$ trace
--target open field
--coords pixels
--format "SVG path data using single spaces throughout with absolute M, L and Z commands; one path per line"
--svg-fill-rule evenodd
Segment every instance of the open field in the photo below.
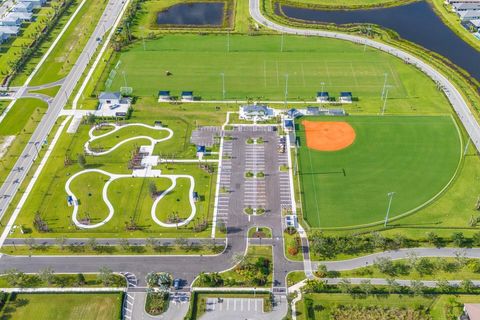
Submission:
M 299 122 L 297 134 L 300 141 L 299 158 L 299 172 L 302 185 L 304 219 L 313 227 L 345 227 L 380 222 L 384 219 L 388 204 L 387 193 L 394 192 L 390 213 L 390 218 L 406 213 L 423 205 L 438 194 L 449 182 L 455 174 L 460 161 L 461 141 L 455 124 L 450 116 L 418 117 L 376 117 L 351 116 L 340 119 L 352 125 L 356 135 L 355 141 L 351 146 L 336 152 L 313 151 L 306 146 L 303 126 Z M 340 118 L 316 118 L 317 121 L 339 121 Z
M 25 319 L 52 320 L 75 320 L 79 319 L 86 320 L 118 320 L 121 316 L 122 294 L 116 293 L 94 294 L 75 294 L 13 294 L 3 309 L 1 319 L 16 319 L 21 320 Z
M 452 319 L 452 317 L 447 315 L 447 311 L 452 311 L 455 317 L 461 315 L 462 310 L 461 308 L 463 303 L 480 303 L 480 297 L 473 295 L 432 295 L 416 296 L 392 294 L 390 295 L 377 295 L 366 297 L 357 297 L 347 294 L 325 293 L 319 294 L 306 294 L 302 300 L 297 305 L 297 309 L 300 314 L 298 318 L 302 320 L 309 319 L 326 320 L 331 318 L 331 312 L 336 309 L 339 305 L 348 306 L 354 306 L 407 309 L 412 311 L 417 309 L 426 310 L 427 314 L 433 319 L 438 320 L 443 320 Z M 305 300 L 311 300 L 314 308 L 310 311 L 313 317 L 307 317 L 305 305 Z
M 312 101 L 324 82 L 324 90 L 329 91 L 332 96 L 338 96 L 340 91 L 351 91 L 360 100 L 346 107 L 349 111 L 359 112 L 378 113 L 383 105 L 380 96 L 387 73 L 387 84 L 391 85 L 387 113 L 441 113 L 450 112 L 450 108 L 444 96 L 436 90 L 434 83 L 419 71 L 395 58 L 381 52 L 370 50 L 364 51 L 362 46 L 331 39 L 311 38 L 292 36 L 284 36 L 284 52 L 280 52 L 282 36 L 258 36 L 230 35 L 230 52 L 227 52 L 227 35 L 164 35 L 159 39 L 146 41 L 146 51 L 140 42 L 127 51 L 122 52 L 111 62 L 112 70 L 105 71 L 104 80 L 114 79 L 108 89 L 116 90 L 125 85 L 133 87 L 135 95 L 156 97 L 159 90 L 170 90 L 172 95 L 177 96 L 184 90 L 193 90 L 195 95 L 205 100 L 222 100 L 222 72 L 225 78 L 225 98 L 231 100 L 243 100 L 247 98 L 284 101 L 286 80 L 288 75 L 288 99 L 301 101 L 306 100 Z M 172 75 L 166 76 L 165 71 L 170 71 Z M 152 64 L 152 59 L 158 63 Z M 106 88 L 99 87 L 98 91 Z
M 23 235 L 16 230 L 14 236 L 50 237 L 54 236 L 101 237 L 145 237 L 149 236 L 162 237 L 175 237 L 182 236 L 201 237 L 210 235 L 210 229 L 200 232 L 192 232 L 192 226 L 204 219 L 210 222 L 213 212 L 213 198 L 216 175 L 207 173 L 196 164 L 163 164 L 156 167 L 166 174 L 184 174 L 193 176 L 201 200 L 195 203 L 197 211 L 195 221 L 185 227 L 175 228 L 164 228 L 159 226 L 152 220 L 150 211 L 153 200 L 149 193 L 149 182 L 154 179 L 158 190 L 162 191 L 172 183 L 164 178 L 155 179 L 127 178 L 114 181 L 108 190 L 108 196 L 114 207 L 115 212 L 111 220 L 104 226 L 91 230 L 78 230 L 72 224 L 72 207 L 68 207 L 66 200 L 65 183 L 74 174 L 83 170 L 77 162 L 77 155 L 83 153 L 83 146 L 87 139 L 90 126 L 82 124 L 75 135 L 63 134 L 20 214 L 16 224 L 31 230 L 32 234 Z M 218 125 L 224 121 L 225 114 L 222 107 L 219 112 L 214 106 L 196 105 L 194 109 L 186 109 L 181 106 L 164 105 L 158 107 L 145 97 L 137 102 L 133 116 L 129 123 L 144 123 L 152 125 L 154 120 L 161 120 L 164 126 L 171 128 L 174 132 L 172 139 L 157 144 L 154 154 L 173 155 L 177 158 L 195 158 L 195 147 L 189 143 L 190 135 L 196 124 L 201 125 Z M 101 222 L 108 214 L 108 210 L 101 196 L 104 185 L 108 177 L 99 173 L 86 173 L 75 178 L 70 186 L 79 199 L 79 220 L 89 216 L 92 222 Z M 117 149 L 106 155 L 94 157 L 86 155 L 86 168 L 98 168 L 112 173 L 123 174 L 131 173 L 127 165 L 134 147 L 139 146 L 148 140 L 135 140 L 124 144 Z M 173 212 L 178 212 L 180 217 L 188 216 L 191 211 L 187 196 L 190 185 L 187 179 L 179 179 L 175 190 L 160 201 L 157 210 L 157 217 L 163 221 Z M 52 232 L 44 233 L 38 232 L 33 226 L 33 219 L 37 211 L 48 224 Z M 139 129 L 144 134 L 149 134 L 141 127 L 132 126 L 118 131 L 122 138 L 136 135 L 135 129 Z M 126 231 L 124 223 L 132 221 L 141 229 L 134 231 Z M 65 159 L 71 161 L 71 165 L 65 165 Z M 106 132 L 97 130 L 94 134 Z

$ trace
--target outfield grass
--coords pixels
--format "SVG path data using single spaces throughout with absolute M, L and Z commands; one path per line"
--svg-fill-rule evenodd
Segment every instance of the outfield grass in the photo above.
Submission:
M 345 108 L 355 112 L 378 113 L 383 104 L 380 98 L 386 73 L 390 87 L 387 112 L 398 113 L 445 113 L 451 110 L 445 97 L 435 88 L 435 84 L 418 70 L 385 53 L 372 50 L 364 51 L 362 46 L 338 40 L 314 37 L 284 36 L 284 52 L 280 52 L 281 35 L 259 36 L 230 35 L 230 52 L 227 52 L 227 35 L 164 35 L 159 39 L 146 41 L 146 51 L 140 43 L 119 54 L 112 65 L 118 67 L 105 72 L 113 81 L 108 90 L 118 90 L 125 82 L 123 71 L 128 86 L 133 86 L 135 95 L 156 97 L 159 90 L 170 90 L 172 95 L 179 95 L 182 90 L 192 90 L 204 100 L 222 100 L 222 81 L 221 72 L 225 74 L 226 99 L 235 100 L 243 100 L 247 98 L 284 101 L 286 78 L 288 73 L 288 99 L 300 101 L 306 100 L 313 101 L 323 82 L 325 90 L 338 97 L 340 91 L 352 91 L 359 101 Z M 174 75 L 166 76 L 164 71 L 169 71 Z M 99 86 L 98 91 L 105 89 Z
M 452 300 L 459 303 L 459 307 L 454 309 L 455 315 L 460 316 L 462 311 L 461 307 L 463 303 L 480 303 L 480 297 L 473 295 L 430 295 L 418 296 L 391 294 L 392 295 L 375 295 L 361 298 L 346 294 L 323 293 L 319 294 L 305 294 L 302 300 L 297 303 L 297 309 L 300 314 L 296 317 L 301 320 L 307 319 L 304 301 L 308 299 L 313 300 L 313 305 L 314 319 L 321 320 L 331 319 L 331 313 L 338 305 L 351 306 L 376 307 L 395 308 L 405 308 L 413 310 L 417 308 L 429 309 L 428 312 L 434 320 L 445 320 L 453 318 L 447 316 L 447 306 Z
M 450 116 L 420 117 L 405 117 L 399 116 L 377 117 L 352 116 L 340 119 L 350 124 L 355 129 L 356 139 L 352 146 L 336 152 L 322 152 L 309 149 L 305 144 L 305 133 L 301 124 L 297 123 L 299 129 L 297 133 L 301 146 L 299 150 L 299 173 L 302 186 L 303 210 L 304 218 L 310 226 L 326 228 L 333 227 L 343 227 L 380 222 L 384 219 L 388 204 L 387 192 L 395 192 L 390 212 L 390 218 L 404 214 L 421 206 L 434 197 L 447 185 L 456 172 L 459 163 L 461 142 L 455 123 Z M 317 118 L 318 121 L 338 121 L 338 118 Z
M 68 294 L 25 294 L 12 294 L 12 296 L 3 309 L 2 315 L 2 319 L 16 319 L 21 320 L 25 319 L 52 320 L 75 320 L 79 319 L 86 320 L 118 320 L 121 316 L 122 294 L 116 293 L 94 294 L 80 294 L 76 293 Z
M 121 179 L 112 183 L 109 189 L 108 195 L 115 209 L 115 214 L 111 221 L 100 228 L 92 230 L 77 230 L 71 223 L 72 208 L 67 206 L 66 199 L 65 184 L 69 177 L 83 169 L 76 163 L 78 154 L 83 153 L 83 145 L 88 139 L 89 126 L 81 125 L 75 135 L 63 133 L 15 224 L 31 228 L 33 233 L 24 235 L 17 231 L 12 236 L 56 237 L 60 235 L 82 237 L 176 237 L 180 236 L 203 237 L 210 235 L 211 229 L 200 232 L 193 232 L 191 223 L 185 228 L 163 228 L 155 224 L 151 218 L 150 209 L 153 202 L 149 194 L 148 185 L 149 179 Z M 195 158 L 195 147 L 189 143 L 190 134 L 196 125 L 219 125 L 224 122 L 226 106 L 217 111 L 215 106 L 196 105 L 194 109 L 170 105 L 156 106 L 149 98 L 139 99 L 130 123 L 144 123 L 152 125 L 154 120 L 161 120 L 164 126 L 171 128 L 174 132 L 172 139 L 157 144 L 154 154 L 174 155 L 178 158 Z M 72 183 L 71 188 L 80 199 L 79 218 L 84 218 L 87 212 L 92 221 L 101 221 L 107 216 L 108 212 L 101 196 L 103 186 L 108 177 L 97 173 L 89 173 L 78 177 Z M 178 164 L 158 165 L 164 174 L 188 174 L 194 177 L 197 190 L 202 200 L 196 203 L 197 211 L 196 222 L 206 219 L 210 222 L 213 212 L 213 199 L 215 175 L 209 174 L 196 164 Z M 98 168 L 112 173 L 125 174 L 131 173 L 127 166 L 133 147 L 141 145 L 142 141 L 134 140 L 123 145 L 107 155 L 96 157 L 86 156 L 87 168 Z M 186 196 L 189 185 L 182 178 L 178 182 L 178 189 L 161 201 L 156 215 L 163 220 L 174 210 L 179 212 L 180 216 L 189 215 L 190 210 Z M 40 213 L 52 230 L 48 233 L 39 233 L 33 227 L 33 218 L 36 212 Z M 133 231 L 125 231 L 125 222 L 130 221 L 132 217 L 141 230 Z M 168 180 L 165 186 L 158 184 L 158 191 L 171 184 Z M 65 158 L 72 160 L 72 164 L 64 166 Z M 141 127 L 129 127 L 126 132 Z M 181 208 L 188 205 L 189 211 Z M 177 192 L 184 196 L 176 196 Z M 180 203 L 175 200 L 181 198 Z

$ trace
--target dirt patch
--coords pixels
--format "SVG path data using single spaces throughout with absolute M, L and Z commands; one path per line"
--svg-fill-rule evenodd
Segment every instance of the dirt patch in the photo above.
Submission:
M 13 142 L 15 140 L 16 136 L 5 136 L 4 138 L 0 137 L 0 159 L 5 155 L 8 150 L 8 149 Z
M 321 151 L 337 151 L 345 148 L 351 145 L 354 141 L 356 136 L 353 128 L 347 122 L 325 122 L 305 120 L 301 122 L 305 129 L 306 135 L 306 141 L 308 148 Z

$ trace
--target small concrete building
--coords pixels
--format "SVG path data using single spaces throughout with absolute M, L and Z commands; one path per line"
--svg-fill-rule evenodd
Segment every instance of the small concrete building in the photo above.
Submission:
M 22 20 L 20 18 L 13 15 L 15 13 L 12 13 L 0 19 L 0 25 L 3 26 L 19 26 L 22 24 Z
M 302 113 L 296 109 L 294 108 L 287 110 L 287 115 L 288 117 L 293 119 L 298 117 L 302 116 Z
M 480 19 L 480 11 L 478 10 L 470 10 L 466 11 L 462 11 L 458 13 L 459 17 L 462 22 L 467 21 L 473 20 Z
M 246 106 L 241 106 L 239 109 L 239 118 L 244 120 L 257 121 L 263 121 L 268 120 L 274 117 L 275 114 L 273 109 L 265 105 L 244 105 Z
M 158 96 L 158 102 L 169 102 L 171 100 L 170 91 L 168 91 L 160 90 Z
M 306 113 L 306 115 L 318 115 L 320 113 L 319 108 L 320 107 L 312 106 L 307 106 Z
M 32 12 L 34 7 L 33 8 L 33 4 L 30 2 L 20 2 L 16 4 L 15 4 L 12 9 L 13 12 Z
M 329 93 L 327 92 L 317 92 L 317 96 L 316 101 L 319 102 L 328 102 L 329 100 Z
M 110 117 L 123 117 L 127 116 L 129 109 L 131 105 L 131 101 L 129 98 L 125 98 L 118 92 L 102 92 L 99 96 L 99 105 L 95 115 L 99 116 Z
M 188 102 L 193 101 L 194 99 L 193 91 L 182 91 L 181 96 L 181 101 Z
M 293 131 L 295 127 L 294 124 L 294 120 L 292 119 L 284 119 L 283 123 L 283 127 L 285 131 Z
M 340 102 L 343 103 L 352 103 L 352 93 L 350 92 L 341 92 L 340 95 Z

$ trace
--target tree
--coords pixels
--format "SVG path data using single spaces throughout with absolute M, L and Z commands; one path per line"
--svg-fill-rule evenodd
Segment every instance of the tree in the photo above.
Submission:
M 56 238 L 55 241 L 62 251 L 63 249 L 64 251 L 64 248 L 67 242 L 67 239 L 64 237 L 63 236 Z
M 94 238 L 89 238 L 87 242 L 88 247 L 92 250 L 94 251 L 98 248 L 98 244 L 96 239 Z
M 225 233 L 227 232 L 226 224 L 225 221 L 222 220 L 218 220 L 217 223 L 217 227 L 220 232 Z
M 36 243 L 35 239 L 31 237 L 28 237 L 27 239 L 26 237 L 24 241 L 25 243 L 29 248 L 29 249 L 33 249 L 35 247 L 35 243 Z
M 419 280 L 412 280 L 410 283 L 410 288 L 413 294 L 415 295 L 419 295 L 423 293 L 425 289 L 424 283 Z
M 129 239 L 123 238 L 119 240 L 119 243 L 122 248 L 122 249 L 127 250 L 130 248 L 130 244 L 128 240 Z
M 475 285 L 474 284 L 471 280 L 467 279 L 462 281 L 461 280 L 460 286 L 464 291 L 469 293 L 473 291 L 475 289 Z
M 97 119 L 97 118 L 94 113 L 89 113 L 87 116 L 87 123 L 90 125 L 92 125 L 96 123 Z
M 323 278 L 327 276 L 327 272 L 328 272 L 326 265 L 322 264 L 319 264 L 317 268 L 317 276 L 321 278 Z
M 45 267 L 47 268 L 42 269 L 39 274 L 40 278 L 46 283 L 50 285 L 51 284 L 54 282 L 55 277 L 53 268 L 49 267 Z
M 149 183 L 149 192 L 151 197 L 154 198 L 155 198 L 158 192 L 156 184 L 153 181 Z
M 158 273 L 152 272 L 149 272 L 145 278 L 148 286 L 151 287 L 156 286 L 158 283 Z
M 177 246 L 183 249 L 189 248 L 188 247 L 188 240 L 183 237 L 179 237 L 174 240 L 176 241 L 174 241 Z
M 480 246 L 480 232 L 476 232 L 472 237 L 472 242 L 473 246 L 477 246 L 476 247 Z
M 378 248 L 384 249 L 386 245 L 386 239 L 383 235 L 378 232 L 373 232 L 372 235 L 372 240 L 375 247 Z
M 24 273 L 14 268 L 12 269 L 8 269 L 4 272 L 7 282 L 10 286 L 14 287 L 18 286 L 21 287 L 23 286 L 25 281 L 26 281 L 26 277 Z
M 417 272 L 421 275 L 429 275 L 433 273 L 435 267 L 433 263 L 427 258 L 420 258 L 415 265 L 415 268 Z
M 388 287 L 387 288 L 389 294 L 396 293 L 394 292 L 399 292 L 401 288 L 400 284 L 395 280 L 390 278 L 388 278 L 386 279 Z
M 471 259 L 468 263 L 468 265 L 471 271 L 476 273 L 480 273 L 480 260 L 476 259 Z
M 463 247 L 465 243 L 465 238 L 462 232 L 454 232 L 451 237 L 451 239 L 455 246 L 459 247 Z
M 79 286 L 83 286 L 86 282 L 86 280 L 83 274 L 84 273 L 78 273 L 77 276 L 77 285 Z
M 338 282 L 338 287 L 342 293 L 351 293 L 352 291 L 351 281 L 347 279 L 341 279 L 339 283 Z
M 360 291 L 366 295 L 367 297 L 373 290 L 373 285 L 372 285 L 370 280 L 362 280 L 360 283 L 359 287 Z
M 443 293 L 448 293 L 450 292 L 452 288 L 447 280 L 441 279 L 443 280 L 438 280 L 436 284 L 437 289 Z
M 374 266 L 381 272 L 385 274 L 392 275 L 393 275 L 397 272 L 395 272 L 395 267 L 390 257 L 380 257 L 374 260 Z
M 439 247 L 441 243 L 441 240 L 439 236 L 434 232 L 427 232 L 426 234 L 426 238 L 429 243 L 436 246 L 437 247 Z
M 111 284 L 113 279 L 113 273 L 111 269 L 105 266 L 104 266 L 99 269 L 99 271 L 98 278 L 104 286 L 107 286 Z
M 418 257 L 416 253 L 414 252 L 410 252 L 407 254 L 408 262 L 410 267 L 414 268 L 418 260 Z
M 157 240 L 152 237 L 148 237 L 147 239 L 146 237 L 146 246 L 153 248 L 156 247 L 157 243 Z
M 77 161 L 81 168 L 85 168 L 86 164 L 87 164 L 85 156 L 82 154 L 78 154 L 77 159 Z

